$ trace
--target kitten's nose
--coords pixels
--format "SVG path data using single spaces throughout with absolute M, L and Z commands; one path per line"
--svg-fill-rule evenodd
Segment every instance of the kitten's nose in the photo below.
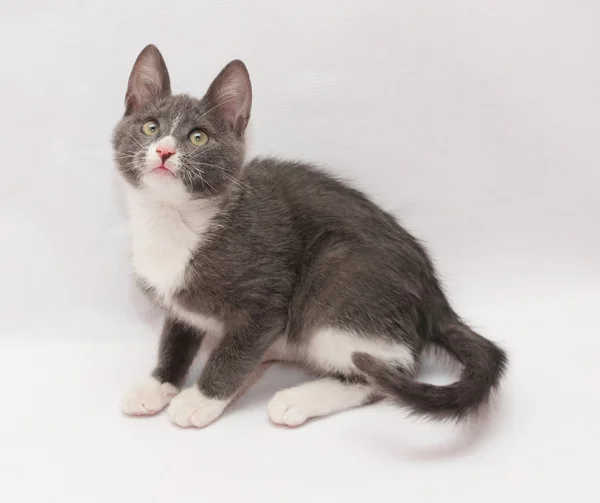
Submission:
M 159 146 L 156 148 L 156 152 L 160 155 L 162 161 L 164 162 L 170 157 L 175 154 L 175 150 L 173 148 L 165 146 Z

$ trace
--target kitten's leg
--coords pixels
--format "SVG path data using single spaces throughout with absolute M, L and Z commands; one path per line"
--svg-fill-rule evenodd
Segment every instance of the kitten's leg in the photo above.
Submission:
M 327 377 L 277 392 L 271 400 L 268 406 L 269 417 L 274 423 L 294 427 L 302 424 L 311 418 L 323 416 L 370 403 L 377 399 L 376 393 L 369 385 L 350 382 L 333 377 Z
M 264 362 L 264 361 L 255 368 L 235 393 L 231 400 L 233 402 L 239 399 L 261 378 L 269 367 L 271 366 L 273 362 Z
M 138 416 L 155 414 L 164 408 L 178 392 L 195 357 L 201 344 L 203 334 L 189 326 L 167 316 L 164 323 L 159 348 L 158 362 L 156 367 L 149 378 L 144 382 L 134 385 L 126 395 L 122 403 L 122 409 L 126 414 Z
M 239 326 L 228 330 L 223 338 L 210 356 L 196 385 L 179 393 L 172 401 L 168 410 L 168 415 L 172 422 L 183 427 L 204 427 L 218 418 L 248 380 L 257 370 L 263 357 L 279 331 L 260 330 L 255 323 L 251 329 L 249 325 Z
M 270 417 L 273 422 L 290 426 L 298 426 L 310 418 L 323 416 L 336 412 L 370 403 L 380 398 L 372 387 L 362 380 L 353 382 L 351 378 L 361 375 L 351 360 L 354 352 L 364 352 L 403 368 L 410 369 L 414 368 L 415 358 L 413 353 L 406 345 L 381 338 L 361 337 L 354 332 L 326 327 L 316 331 L 308 340 L 301 359 L 324 374 L 343 376 L 340 378 L 328 377 L 278 392 L 271 401 L 268 407 Z

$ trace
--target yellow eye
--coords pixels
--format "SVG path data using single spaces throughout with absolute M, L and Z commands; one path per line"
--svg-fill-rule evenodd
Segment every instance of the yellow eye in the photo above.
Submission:
M 208 141 L 208 136 L 205 132 L 200 129 L 194 129 L 190 134 L 189 139 L 192 144 L 196 146 L 200 146 L 205 145 Z
M 147 135 L 151 136 L 155 135 L 158 131 L 159 130 L 159 126 L 157 122 L 153 120 L 148 120 L 150 121 L 145 122 L 142 127 L 142 132 Z

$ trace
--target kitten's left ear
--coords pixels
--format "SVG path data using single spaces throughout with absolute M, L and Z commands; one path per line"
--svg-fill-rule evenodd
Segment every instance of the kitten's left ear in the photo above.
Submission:
M 241 137 L 249 121 L 252 101 L 252 90 L 249 75 L 246 67 L 242 61 L 238 60 L 234 60 L 227 65 L 220 73 L 213 82 L 206 93 L 206 97 L 231 130 Z
M 126 108 L 125 116 L 133 112 L 140 109 L 149 104 L 171 95 L 171 90 L 169 74 L 164 60 L 160 52 L 156 46 L 152 45 L 148 45 L 142 51 L 137 58 L 130 75 L 125 102 Z

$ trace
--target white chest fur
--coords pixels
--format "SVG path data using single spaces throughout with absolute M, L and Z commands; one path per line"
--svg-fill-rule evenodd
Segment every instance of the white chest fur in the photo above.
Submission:
M 209 201 L 194 201 L 176 198 L 165 200 L 157 197 L 148 189 L 127 187 L 125 193 L 129 209 L 132 244 L 132 264 L 135 274 L 146 284 L 154 289 L 157 295 L 168 307 L 175 291 L 184 285 L 187 267 L 194 251 L 202 242 L 217 210 Z

